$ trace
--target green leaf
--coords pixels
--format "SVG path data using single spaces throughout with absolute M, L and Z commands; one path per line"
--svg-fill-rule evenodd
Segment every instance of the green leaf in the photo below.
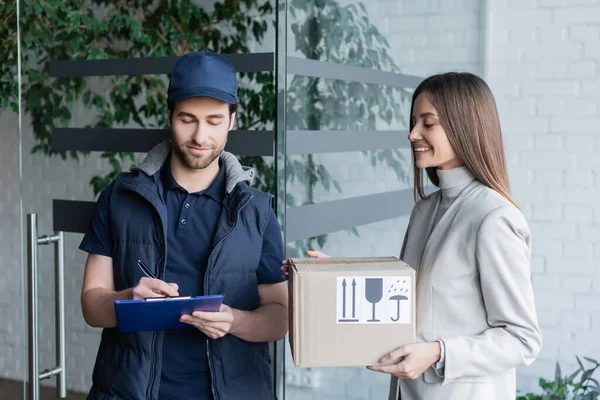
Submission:
M 569 376 L 568 381 L 571 382 L 578 376 L 576 375 L 579 375 L 581 371 L 581 369 L 578 369 L 575 371 Z
M 575 356 L 580 368 L 580 370 L 585 370 L 585 369 L 579 357 L 580 356 L 575 355 L 577 356 Z
M 555 381 L 556 381 L 558 385 L 560 385 L 562 381 L 562 375 L 560 366 L 558 362 L 557 362 L 555 366 Z
M 582 373 L 581 381 L 583 382 L 587 381 L 594 372 L 594 370 L 587 370 Z

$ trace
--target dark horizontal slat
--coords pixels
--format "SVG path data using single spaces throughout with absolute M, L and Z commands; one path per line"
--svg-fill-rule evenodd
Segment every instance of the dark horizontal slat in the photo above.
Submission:
M 52 151 L 97 151 L 120 152 L 147 152 L 158 143 L 171 138 L 170 130 L 164 129 L 155 129 L 87 128 L 54 128 L 52 132 Z
M 395 73 L 372 69 L 307 59 L 295 57 L 287 57 L 287 74 L 315 77 L 345 81 L 350 81 L 363 83 L 405 88 L 416 88 L 423 78 L 416 76 Z
M 115 128 L 54 128 L 52 134 L 52 151 L 96 151 L 119 152 L 147 152 L 158 143 L 171 138 L 171 132 L 167 129 L 137 129 Z M 274 156 L 274 131 L 244 130 L 233 130 L 229 134 L 226 150 L 240 156 Z
M 173 66 L 178 58 L 177 56 L 169 56 L 165 57 L 153 57 L 143 58 L 121 59 L 79 60 L 55 60 L 50 62 L 50 77 L 76 77 L 138 75 L 147 75 L 170 74 Z M 225 55 L 233 65 L 237 72 L 270 72 L 274 70 L 274 53 L 270 52 L 264 53 L 240 54 L 227 54 Z
M 297 131 L 287 131 L 286 142 L 287 154 L 305 154 L 328 153 L 360 151 L 386 149 L 409 148 L 409 142 L 407 139 L 408 131 Z
M 359 197 L 289 208 L 286 211 L 286 241 L 291 242 L 372 223 L 398 217 L 409 214 L 414 204 L 413 193 L 412 189 L 396 191 Z
M 53 230 L 57 231 L 77 233 L 84 233 L 88 231 L 91 218 L 95 209 L 95 202 L 91 201 L 80 201 L 53 199 Z
M 239 156 L 274 156 L 275 152 L 275 142 L 274 131 L 246 130 L 238 130 L 229 132 L 228 140 L 225 148 L 227 151 Z
M 414 204 L 412 188 L 399 191 L 365 196 L 328 202 L 298 207 L 288 208 L 286 218 L 286 241 L 291 242 L 341 230 L 389 219 L 409 214 Z M 53 199 L 53 230 L 66 232 L 81 233 L 87 232 L 91 218 L 95 208 L 95 201 L 82 201 Z M 323 218 L 324 214 L 328 218 Z

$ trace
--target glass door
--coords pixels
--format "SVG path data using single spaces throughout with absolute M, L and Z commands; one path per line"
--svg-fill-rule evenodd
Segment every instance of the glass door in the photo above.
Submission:
M 6 117 L 12 129 L 2 152 L 2 163 L 10 163 L 11 172 L 0 169 L 1 184 L 14 189 L 9 195 L 2 190 L 0 196 L 15 196 L 19 188 L 18 155 L 22 163 L 22 207 L 21 215 L 9 215 L 15 233 L 22 223 L 22 242 L 17 235 L 2 240 L 10 256 L 10 280 L 5 283 L 13 297 L 0 297 L 0 311 L 9 319 L 10 337 L 3 351 L 12 362 L 0 363 L 3 375 L 27 383 L 28 399 L 68 394 L 74 398 L 84 398 L 90 388 L 101 332 L 85 323 L 80 306 L 80 294 L 87 254 L 78 249 L 89 222 L 99 195 L 118 174 L 138 164 L 153 146 L 171 137 L 166 122 L 166 96 L 169 74 L 177 56 L 188 52 L 207 49 L 225 54 L 238 72 L 238 117 L 234 130 L 230 132 L 226 150 L 236 155 L 243 164 L 256 168 L 254 187 L 276 194 L 275 165 L 275 5 L 268 0 L 238 2 L 226 0 L 210 1 L 81 1 L 48 0 L 44 1 L 20 1 L 21 100 L 18 104 L 23 128 L 18 132 L 16 113 Z M 18 20 L 13 12 L 11 30 Z

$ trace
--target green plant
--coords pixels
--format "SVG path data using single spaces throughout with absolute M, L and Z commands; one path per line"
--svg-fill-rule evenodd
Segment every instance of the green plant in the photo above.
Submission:
M 569 375 L 563 376 L 558 362 L 556 363 L 555 376 L 555 381 L 548 381 L 542 378 L 539 381 L 539 386 L 544 392 L 541 394 L 528 393 L 518 397 L 517 400 L 594 400 L 600 398 L 600 386 L 597 380 L 592 377 L 600 365 L 597 361 L 586 357 L 583 358 L 593 366 L 586 369 L 580 359 L 576 356 L 579 368 Z
M 31 152 L 55 155 L 51 148 L 51 132 L 53 126 L 68 126 L 73 117 L 73 105 L 80 100 L 95 118 L 89 125 L 93 127 L 119 127 L 133 124 L 142 127 L 166 127 L 166 76 L 119 76 L 101 79 L 101 84 L 92 85 L 92 79 L 76 78 L 49 78 L 50 60 L 65 60 L 152 57 L 178 55 L 193 50 L 208 48 L 223 53 L 249 53 L 250 40 L 261 42 L 267 30 L 269 18 L 274 19 L 270 0 L 223 0 L 215 2 L 211 10 L 207 10 L 187 0 L 122 0 L 21 0 L 20 20 L 22 55 L 22 109 L 30 117 L 36 143 Z M 241 108 L 237 129 L 264 129 L 274 121 L 274 88 L 273 73 L 242 73 L 239 97 Z M 0 8 L 1 31 L 6 34 L 0 49 L 0 55 L 4 61 L 0 67 L 0 80 L 3 84 L 0 94 L 0 111 L 11 105 L 16 112 L 16 12 L 15 1 Z M 96 195 L 127 165 L 135 161 L 132 153 L 105 153 L 100 156 L 107 159 L 111 168 L 106 174 L 92 177 L 90 182 Z M 274 175 L 268 161 L 260 157 L 248 157 L 243 160 L 262 172 L 257 179 L 260 189 L 273 192 L 274 188 Z M 57 153 L 64 159 L 70 157 L 78 160 L 82 153 L 73 151 L 68 153 Z

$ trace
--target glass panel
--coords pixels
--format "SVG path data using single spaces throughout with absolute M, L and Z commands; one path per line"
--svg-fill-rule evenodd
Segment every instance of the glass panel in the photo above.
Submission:
M 287 75 L 286 71 L 287 49 L 287 0 L 275 0 L 276 7 L 275 14 L 276 21 L 275 28 L 275 71 L 276 93 L 275 137 L 276 143 L 275 154 L 276 204 L 276 208 L 278 219 L 282 228 L 283 243 L 286 244 L 285 225 L 286 227 L 287 191 L 286 135 L 287 95 Z M 287 337 L 274 343 L 274 369 L 275 393 L 276 399 L 285 399 L 285 363 L 287 347 Z
M 441 1 L 417 2 L 406 0 L 392 2 L 333 0 L 288 0 L 286 40 L 288 56 L 330 63 L 362 67 L 373 71 L 335 69 L 337 75 L 318 77 L 331 67 L 324 64 L 308 65 L 288 60 L 286 125 L 289 138 L 293 131 L 321 131 L 324 142 L 329 131 L 360 131 L 365 133 L 355 141 L 370 144 L 378 133 L 373 131 L 396 131 L 405 139 L 412 92 L 421 79 L 434 73 L 453 70 L 480 72 L 480 41 L 483 36 L 480 22 L 481 2 L 471 0 L 452 4 Z M 344 152 L 295 155 L 294 149 L 287 148 L 285 189 L 288 214 L 292 208 L 403 190 L 412 195 L 411 157 L 407 140 L 402 148 Z M 365 368 L 295 368 L 286 343 L 286 399 L 374 399 L 387 398 L 390 376 L 369 371 Z M 319 249 L 333 256 L 395 256 L 399 254 L 409 215 L 405 213 L 393 218 L 287 243 L 287 256 L 303 256 L 306 249 Z M 326 216 L 312 215 L 304 224 L 320 223 Z M 390 209 L 410 209 L 411 204 L 389 204 Z M 367 208 L 357 211 L 364 215 L 375 214 L 375 210 Z M 377 70 L 395 74 L 379 74 Z M 334 81 L 333 76 L 344 76 Z
M 226 54 L 248 54 L 256 52 L 274 52 L 274 6 L 270 0 L 230 1 L 177 1 L 159 2 L 147 0 L 125 2 L 116 0 L 83 2 L 55 0 L 22 2 L 23 98 L 20 104 L 23 111 L 22 157 L 23 165 L 23 221 L 29 213 L 37 213 L 39 235 L 51 235 L 58 220 L 75 222 L 84 217 L 73 207 L 70 214 L 53 215 L 53 200 L 95 202 L 100 192 L 122 171 L 126 171 L 143 160 L 145 153 L 88 151 L 67 146 L 67 150 L 53 151 L 52 128 L 166 128 L 166 92 L 168 83 L 167 68 L 154 74 L 127 73 L 118 76 L 56 76 L 75 73 L 85 75 L 94 66 L 52 63 L 56 61 L 127 59 L 171 56 L 206 49 Z M 16 115 L 3 113 L 0 117 L 10 129 L 8 137 L 3 135 L 1 165 L 10 169 L 0 168 L 0 187 L 13 190 L 0 190 L 1 243 L 8 250 L 0 252 L 0 265 L 15 265 L 5 273 L 6 281 L 0 280 L 0 301 L 0 316 L 5 317 L 7 330 L 0 328 L 0 344 L 0 353 L 12 362 L 0 363 L 0 375 L 23 380 L 26 368 L 23 352 L 27 343 L 22 325 L 25 319 L 22 306 L 12 307 L 11 302 L 23 293 L 18 283 L 25 272 L 17 263 L 20 255 L 18 237 L 5 238 L 5 234 L 16 232 L 19 222 L 17 198 L 12 198 L 18 191 L 18 141 Z M 78 249 L 83 236 L 81 232 L 65 232 L 66 341 L 67 379 L 69 391 L 82 396 L 90 390 L 101 330 L 87 325 L 81 313 L 80 298 L 86 254 Z M 275 122 L 275 81 L 273 71 L 239 73 L 239 106 L 235 130 L 273 130 Z M 56 367 L 55 318 L 54 252 L 52 246 L 39 246 L 39 370 Z M 256 167 L 255 187 L 275 194 L 274 157 L 244 156 L 241 163 Z M 56 385 L 56 377 L 42 382 L 44 392 Z M 156 69 L 161 60 L 147 60 L 142 68 Z M 81 131 L 80 135 L 91 135 L 90 131 Z M 0 14 L 9 9 L 3 6 Z

